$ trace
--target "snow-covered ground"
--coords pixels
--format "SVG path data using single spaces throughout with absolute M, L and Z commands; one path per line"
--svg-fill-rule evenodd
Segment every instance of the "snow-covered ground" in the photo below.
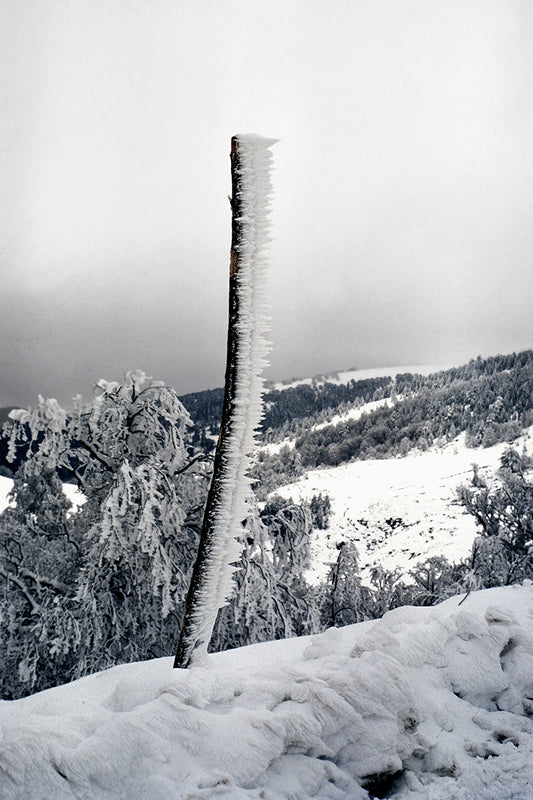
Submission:
M 6 477 L 0 475 L 0 513 L 6 509 L 11 502 L 8 496 L 13 486 L 13 481 Z
M 365 414 L 371 414 L 375 411 L 386 406 L 390 407 L 394 404 L 392 398 L 386 398 L 369 402 L 359 406 L 355 406 L 343 413 L 334 415 L 330 420 L 313 426 L 311 430 L 319 430 L 331 425 L 335 426 L 348 421 L 355 421 L 361 418 Z
M 277 489 L 276 493 L 298 500 L 308 499 L 321 492 L 330 495 L 333 511 L 328 530 L 314 532 L 312 546 L 312 565 L 308 578 L 314 582 L 326 576 L 329 565 L 338 555 L 336 544 L 343 541 L 354 541 L 358 547 L 363 575 L 367 580 L 371 566 L 379 564 L 388 569 L 398 568 L 407 573 L 415 563 L 433 555 L 445 555 L 452 563 L 467 555 L 476 535 L 474 518 L 465 512 L 457 500 L 456 489 L 462 483 L 469 483 L 472 477 L 472 463 L 478 463 L 481 476 L 491 477 L 499 467 L 501 454 L 510 445 L 501 443 L 489 448 L 466 448 L 464 434 L 443 448 L 433 447 L 426 452 L 413 451 L 405 457 L 379 460 L 358 461 L 337 467 L 313 470 L 297 482 Z M 529 428 L 515 445 L 520 451 L 525 443 L 528 453 L 533 455 L 533 428 Z
M 454 597 L 433 608 L 400 607 L 378 620 L 329 631 L 317 636 L 262 644 L 209 656 L 205 666 L 173 671 L 171 658 L 126 665 L 21 700 L 0 702 L 0 797 L 4 800 L 185 800 L 205 798 L 284 800 L 330 799 L 361 800 L 392 791 L 397 800 L 532 800 L 533 786 L 533 586 L 529 583 Z

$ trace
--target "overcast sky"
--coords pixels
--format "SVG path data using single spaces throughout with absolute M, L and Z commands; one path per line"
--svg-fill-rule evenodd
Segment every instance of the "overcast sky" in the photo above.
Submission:
M 66 402 L 79 391 L 88 399 L 98 378 L 118 379 L 127 369 L 139 368 L 171 384 L 180 393 L 223 385 L 230 227 L 229 147 L 231 134 L 253 132 L 282 139 L 275 147 L 272 264 L 270 286 L 273 349 L 269 377 L 279 378 L 357 366 L 466 362 L 470 357 L 533 347 L 532 283 L 533 219 L 533 3 L 526 0 L 19 0 L 0 0 L 0 242 L 1 286 L 0 404 L 34 404 L 37 392 Z

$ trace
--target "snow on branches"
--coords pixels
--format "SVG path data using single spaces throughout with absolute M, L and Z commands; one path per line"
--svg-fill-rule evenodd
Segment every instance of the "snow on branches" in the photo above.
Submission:
M 162 654 L 173 648 L 176 621 L 180 618 L 197 547 L 198 530 L 187 518 L 203 499 L 207 480 L 206 467 L 188 453 L 190 417 L 174 391 L 137 370 L 126 373 L 122 382 L 98 380 L 92 401 L 85 405 L 78 396 L 71 411 L 66 411 L 54 400 L 40 397 L 36 409 L 12 411 L 3 433 L 10 440 L 11 458 L 21 458 L 13 489 L 14 504 L 0 516 L 0 590 L 4 598 L 0 612 L 0 649 L 5 655 L 0 670 L 0 687 L 5 698 L 46 687 L 117 663 Z M 64 493 L 61 480 L 76 481 L 84 499 L 73 508 Z

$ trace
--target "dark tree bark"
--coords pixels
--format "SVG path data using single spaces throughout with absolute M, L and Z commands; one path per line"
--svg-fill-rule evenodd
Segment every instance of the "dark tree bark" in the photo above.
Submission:
M 260 226 L 247 216 L 245 205 L 250 202 L 250 189 L 242 175 L 250 175 L 251 165 L 242 163 L 242 143 L 240 137 L 234 136 L 231 141 L 232 217 L 232 236 L 230 257 L 228 334 L 224 397 L 220 433 L 215 455 L 214 470 L 206 505 L 200 539 L 199 549 L 186 602 L 184 617 L 174 667 L 183 668 L 191 665 L 197 655 L 206 651 L 216 618 L 217 608 L 209 607 L 208 595 L 214 591 L 213 587 L 221 580 L 220 570 L 230 569 L 229 565 L 221 563 L 220 517 L 224 515 L 224 502 L 227 507 L 227 493 L 239 491 L 239 486 L 233 483 L 244 482 L 245 476 L 229 466 L 243 440 L 242 425 L 243 408 L 238 406 L 238 387 L 250 379 L 247 373 L 250 342 L 242 331 L 254 324 L 250 319 L 249 287 L 244 286 L 240 276 L 241 268 L 250 270 L 253 265 L 249 263 L 242 265 L 241 258 L 246 241 L 248 248 L 251 240 L 259 253 L 264 245 L 264 210 Z M 263 154 L 272 141 L 260 140 Z M 263 162 L 267 164 L 271 154 L 263 155 Z M 238 535 L 238 531 L 229 531 L 227 536 Z M 220 598 L 214 598 L 215 603 L 221 605 Z M 252 190 L 256 188 L 252 181 Z M 260 137 L 253 137 L 254 142 Z

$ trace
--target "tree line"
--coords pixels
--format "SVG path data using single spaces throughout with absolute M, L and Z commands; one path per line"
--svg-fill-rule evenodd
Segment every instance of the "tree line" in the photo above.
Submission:
M 357 380 L 353 379 L 344 384 L 331 383 L 327 381 L 293 386 L 280 390 L 267 389 L 264 395 L 265 413 L 261 428 L 265 441 L 278 441 L 313 424 L 321 423 L 348 407 L 388 397 L 407 397 L 425 391 L 430 394 L 443 389 L 479 381 L 509 371 L 530 370 L 533 363 L 533 351 L 523 351 L 518 353 L 473 359 L 464 365 L 441 371 L 428 376 L 402 372 L 393 378 L 386 377 Z M 218 432 L 224 389 L 214 389 L 181 395 L 180 399 L 189 412 L 197 430 L 194 435 L 200 440 L 203 431 L 209 429 L 214 436 Z M 531 373 L 526 387 L 531 393 Z
M 431 376 L 400 375 L 387 389 L 385 396 L 392 398 L 390 403 L 360 416 L 337 424 L 322 425 L 318 429 L 311 424 L 302 424 L 292 448 L 286 447 L 271 455 L 263 452 L 259 457 L 255 472 L 256 478 L 267 491 L 298 478 L 304 470 L 325 466 L 335 466 L 357 459 L 384 458 L 407 454 L 413 448 L 426 449 L 437 441 L 446 442 L 465 431 L 467 446 L 489 446 L 502 441 L 512 442 L 526 426 L 533 424 L 533 350 L 522 353 L 474 360 L 464 367 L 444 371 Z M 374 399 L 381 399 L 383 392 L 374 395 Z

